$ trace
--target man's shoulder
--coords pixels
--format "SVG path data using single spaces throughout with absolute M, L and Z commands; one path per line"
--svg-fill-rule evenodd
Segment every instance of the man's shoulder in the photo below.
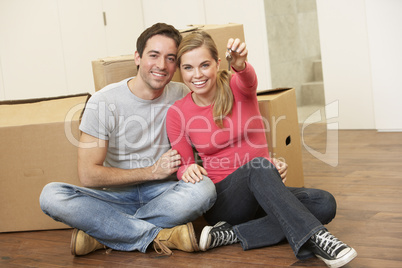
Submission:
M 191 95 L 190 91 L 188 92 L 184 95 L 185 96 L 175 101 L 173 105 L 174 106 L 180 109 L 186 106 L 187 106 L 187 102 L 189 101 L 189 97 L 191 100 Z
M 172 81 L 168 83 L 165 89 L 167 91 L 168 95 L 172 96 L 173 98 L 180 99 L 182 98 L 190 92 L 190 91 L 186 85 L 180 82 L 179 82 Z
M 130 78 L 119 81 L 121 82 L 112 83 L 95 92 L 91 97 L 92 101 L 106 100 L 107 99 L 113 98 L 113 99 L 118 96 L 120 96 L 119 91 L 126 91 L 127 87 L 127 82 Z

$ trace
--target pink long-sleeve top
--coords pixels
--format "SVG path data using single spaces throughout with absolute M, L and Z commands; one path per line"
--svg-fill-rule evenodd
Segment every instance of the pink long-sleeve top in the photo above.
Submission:
M 212 106 L 201 107 L 195 104 L 190 93 L 180 100 L 176 101 L 174 105 L 168 110 L 166 123 L 168 136 L 173 149 L 177 150 L 180 154 L 182 158 L 182 163 L 176 175 L 180 179 L 189 165 L 195 163 L 193 148 L 194 146 L 203 162 L 203 166 L 207 171 L 209 176 L 214 183 L 218 183 L 241 166 L 247 163 L 256 157 L 263 157 L 270 160 L 265 133 L 265 129 L 259 109 L 256 95 L 257 83 L 257 78 L 254 68 L 248 63 L 246 63 L 246 68 L 240 72 L 236 72 L 231 76 L 230 84 L 234 97 L 234 103 L 231 115 L 226 116 L 223 122 L 224 128 L 217 127 L 213 119 L 212 110 Z

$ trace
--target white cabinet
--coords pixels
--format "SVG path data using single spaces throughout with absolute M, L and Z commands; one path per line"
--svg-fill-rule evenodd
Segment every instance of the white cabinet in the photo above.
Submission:
M 136 38 L 144 30 L 141 4 L 141 0 L 7 0 L 0 0 L 0 99 L 19 99 L 47 97 L 87 92 L 94 93 L 94 88 L 91 61 L 98 58 L 134 53 Z M 104 25 L 104 11 L 106 16 L 106 25 Z
M 103 9 L 105 12 L 106 23 L 105 30 L 105 39 L 107 50 L 107 55 L 102 56 L 113 56 L 130 54 L 134 54 L 136 47 L 136 41 L 138 37 L 144 29 L 144 21 L 141 0 L 103 0 Z
M 65 76 L 65 80 L 67 84 L 67 90 L 66 94 L 74 94 L 84 92 L 88 92 L 92 93 L 94 88 L 91 63 L 92 60 L 107 54 L 107 49 L 105 41 L 105 32 L 103 20 L 103 14 L 102 3 L 97 0 L 58 0 L 58 13 L 60 24 L 61 43 L 63 51 L 63 57 Z
M 0 65 L 0 100 L 4 100 L 5 98 L 4 85 L 2 72 L 2 68 L 1 64 Z M 0 63 L 1 63 L 1 58 L 0 59 Z
M 146 28 L 158 22 L 163 22 L 172 25 L 178 29 L 185 29 L 190 24 L 206 24 L 205 17 L 205 12 L 204 1 L 172 0 L 167 1 L 163 0 L 142 0 L 143 6 L 143 10 L 145 25 Z
M 18 0 L 5 0 L 0 2 L 0 53 L 1 67 L 3 79 L 3 95 L 5 99 L 16 99 L 36 97 L 60 95 L 67 91 L 67 83 L 65 77 L 63 54 L 58 14 L 57 2 L 50 0 L 34 0 L 30 1 Z

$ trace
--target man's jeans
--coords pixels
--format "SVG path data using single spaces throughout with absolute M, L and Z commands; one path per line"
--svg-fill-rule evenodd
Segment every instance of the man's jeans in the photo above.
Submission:
M 216 184 L 216 188 L 218 196 L 214 206 L 206 213 L 205 217 L 209 224 L 214 224 L 219 221 L 226 221 L 231 224 L 244 250 L 273 245 L 287 239 L 297 257 L 303 259 L 314 255 L 307 250 L 299 251 L 303 244 L 315 233 L 325 227 L 321 224 L 327 224 L 335 217 L 336 209 L 336 201 L 331 194 L 323 190 L 300 188 L 291 188 L 284 185 L 276 168 L 266 158 L 255 158 L 228 176 L 222 181 Z
M 82 230 L 95 238 L 101 243 L 113 249 L 125 251 L 137 250 L 145 253 L 148 246 L 154 239 L 162 228 L 168 228 L 187 223 L 196 219 L 208 210 L 216 200 L 216 193 L 214 185 L 210 179 L 204 176 L 203 180 L 195 184 L 178 181 L 166 181 L 150 182 L 128 187 L 101 189 L 91 189 L 63 183 L 51 183 L 45 186 L 40 197 L 40 204 L 42 209 L 47 215 L 72 227 Z

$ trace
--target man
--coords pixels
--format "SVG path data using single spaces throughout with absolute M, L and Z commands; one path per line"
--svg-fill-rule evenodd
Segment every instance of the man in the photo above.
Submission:
M 203 176 L 194 183 L 187 183 L 169 178 L 179 168 L 181 156 L 176 151 L 170 149 L 165 127 L 165 116 L 170 105 L 187 94 L 188 90 L 182 83 L 170 82 L 176 69 L 176 53 L 182 35 L 172 26 L 158 22 L 144 31 L 138 39 L 135 60 L 138 70 L 138 76 L 107 86 L 93 95 L 87 103 L 80 127 L 82 134 L 78 151 L 78 175 L 83 187 L 60 183 L 51 183 L 45 186 L 40 197 L 41 208 L 49 216 L 74 228 L 71 243 L 71 254 L 76 255 L 84 255 L 102 248 L 108 248 L 125 251 L 139 250 L 144 253 L 152 242 L 156 251 L 171 254 L 171 248 L 191 252 L 199 250 L 191 222 L 208 210 L 216 200 L 215 186 L 208 177 Z

